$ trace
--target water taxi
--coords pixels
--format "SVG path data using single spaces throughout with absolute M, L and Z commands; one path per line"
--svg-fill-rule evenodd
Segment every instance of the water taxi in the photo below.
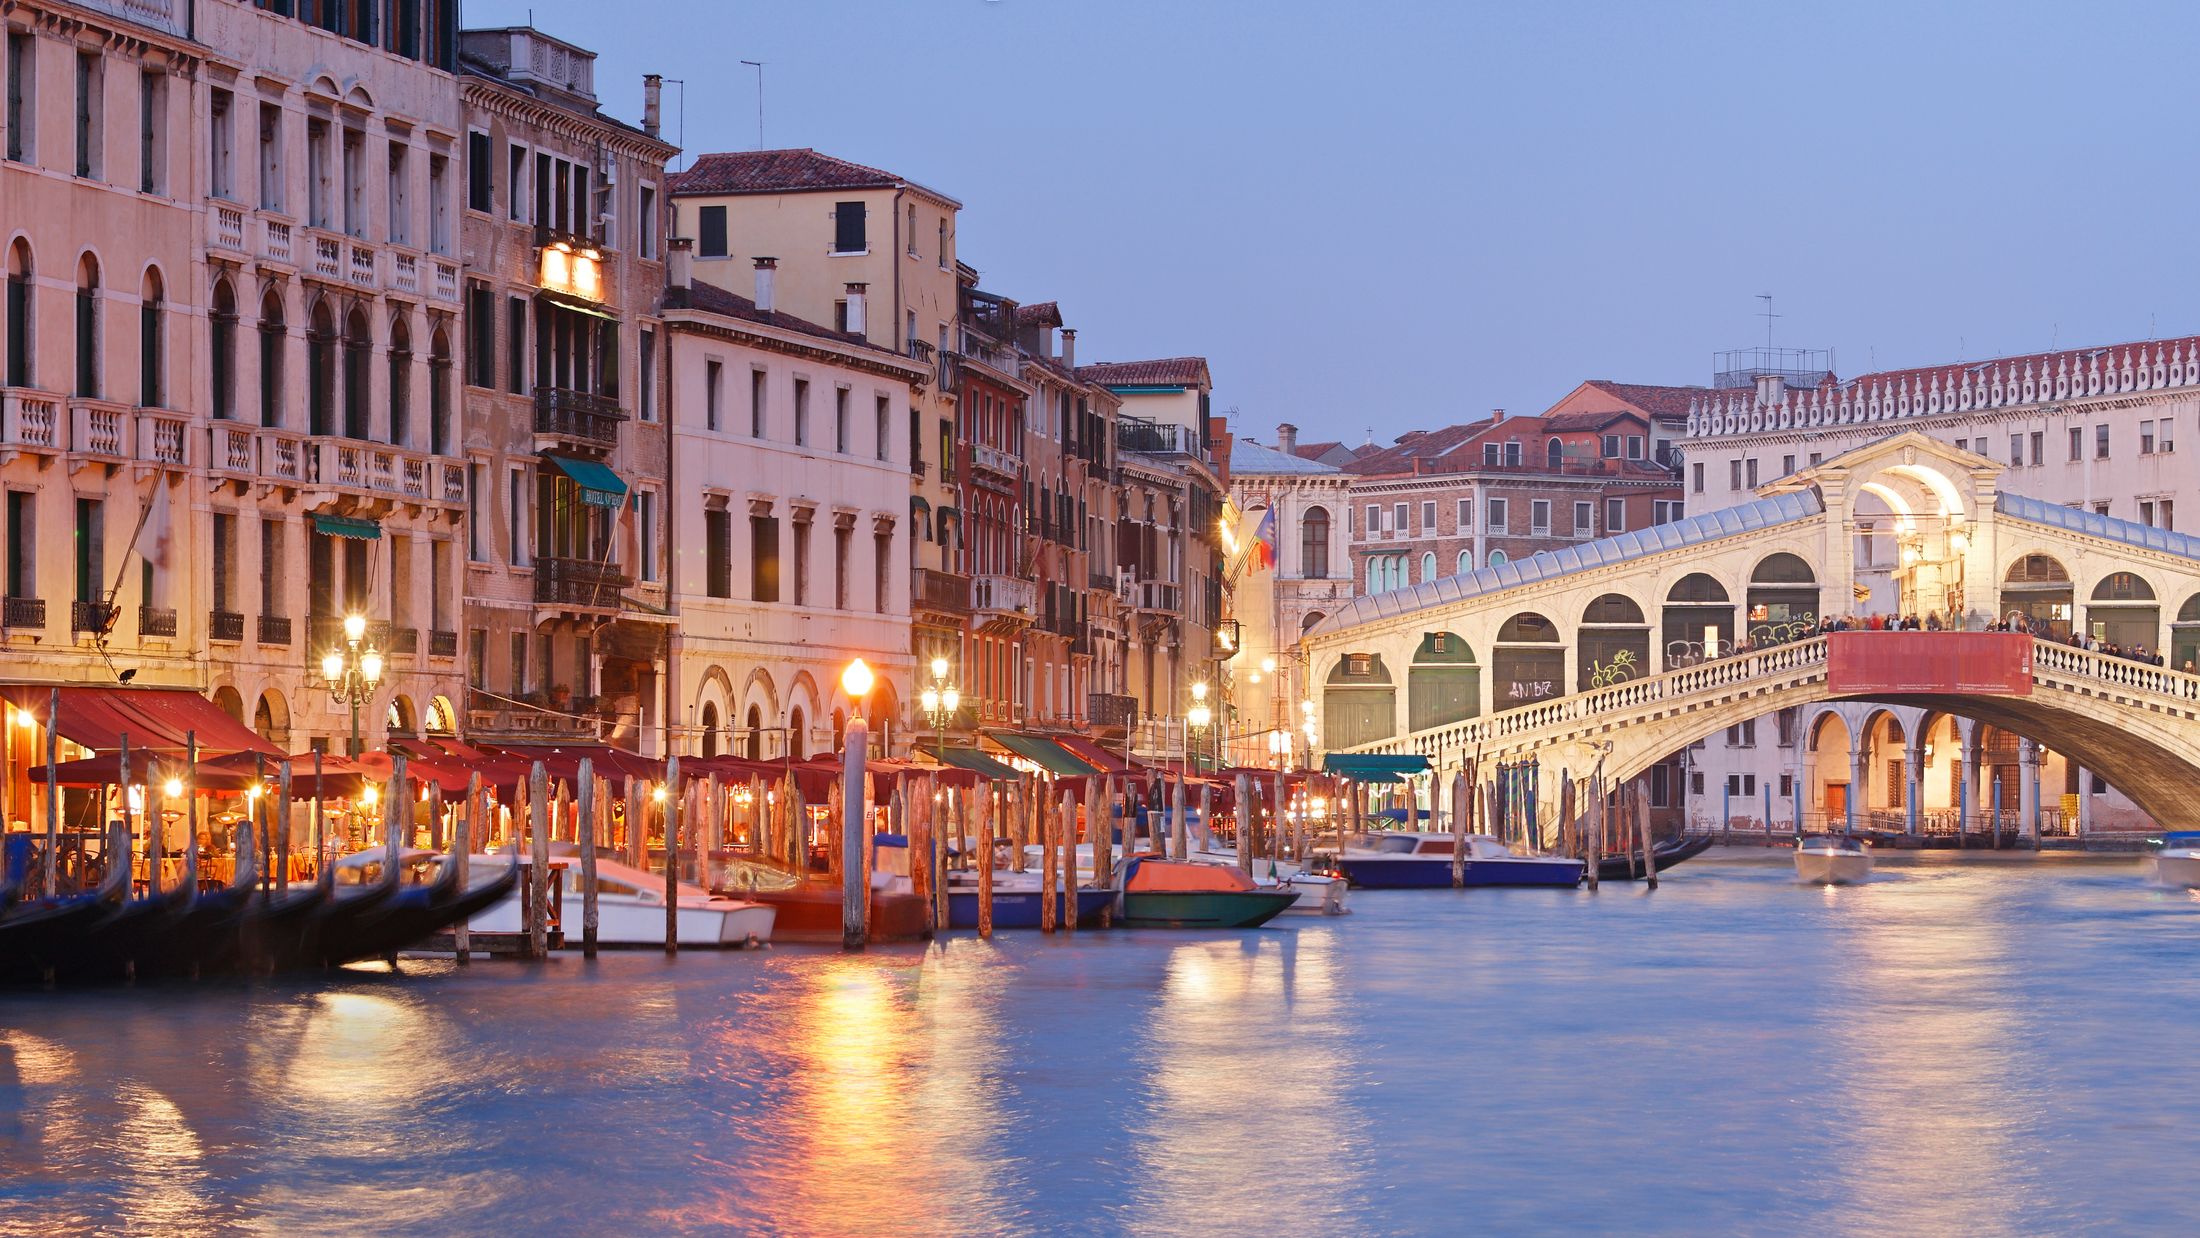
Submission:
M 1813 835 L 1801 839 L 1796 846 L 1794 860 L 1799 880 L 1809 884 L 1826 885 L 1857 884 L 1870 880 L 1874 860 L 1864 841 L 1848 837 L 1828 835 Z
M 2152 858 L 2155 878 L 2161 885 L 2184 888 L 2200 888 L 2200 830 L 2164 833 Z
M 1338 870 L 1356 888 L 1451 888 L 1454 847 L 1460 841 L 1453 833 L 1432 831 L 1381 831 L 1350 836 L 1335 862 Z M 1497 838 L 1487 835 L 1467 835 L 1464 840 L 1467 850 L 1461 879 L 1467 887 L 1540 886 L 1570 888 L 1582 881 L 1585 865 L 1579 858 L 1518 855 Z

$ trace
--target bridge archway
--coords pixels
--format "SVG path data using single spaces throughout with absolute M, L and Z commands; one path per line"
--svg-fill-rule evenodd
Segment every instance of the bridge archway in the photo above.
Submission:
M 2022 619 L 2031 633 L 2067 640 L 2074 620 L 2074 591 L 2069 571 L 2056 557 L 2043 553 L 2032 553 L 2017 557 L 2004 574 L 2001 586 L 2003 619 L 2008 620 Z
M 2105 576 L 2091 589 L 2086 614 L 2088 634 L 2127 651 L 2143 646 L 2150 652 L 2160 648 L 2160 607 L 2154 588 L 2135 571 L 2114 571 Z
M 1471 648 L 1454 632 L 1425 633 L 1408 670 L 1408 700 L 1409 728 L 1419 730 L 1473 718 L 1481 712 L 1480 669 Z
M 1593 599 L 1584 610 L 1576 639 L 1576 690 L 1588 690 L 1646 675 L 1651 672 L 1650 628 L 1639 603 L 1624 594 L 1608 593 Z
M 1853 739 L 1848 721 L 1837 709 L 1827 708 L 1810 720 L 1808 732 L 1806 766 L 1806 812 L 1821 813 L 1827 822 L 1841 822 L 1845 817 L 1851 788 Z
M 1528 704 L 1562 694 L 1565 681 L 1565 649 L 1555 624 L 1538 612 L 1518 612 L 1506 620 L 1499 630 L 1492 650 L 1493 708 L 1501 710 Z
M 1341 749 L 1389 738 L 1395 734 L 1396 689 L 1379 653 L 1346 653 L 1330 671 L 1324 689 L 1323 717 L 1328 746 Z
M 1668 590 L 1661 616 L 1663 644 L 1667 667 L 1690 665 L 1730 649 L 1735 641 L 1734 605 L 1725 586 L 1708 573 L 1696 572 L 1684 576 Z
M 1814 570 L 1802 557 L 1788 552 L 1776 552 L 1759 561 L 1752 571 L 1746 597 L 1749 642 L 1757 646 L 1783 642 L 1808 633 L 1820 613 L 1820 590 Z
M 2183 603 L 2172 626 L 2167 664 L 2172 667 L 2189 673 L 2200 667 L 2200 594 L 2194 594 Z

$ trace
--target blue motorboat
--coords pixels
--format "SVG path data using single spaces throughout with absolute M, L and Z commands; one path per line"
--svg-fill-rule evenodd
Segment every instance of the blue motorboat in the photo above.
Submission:
M 1355 887 L 1374 889 L 1449 888 L 1453 885 L 1453 856 L 1456 836 L 1447 832 L 1383 831 L 1355 836 L 1335 860 L 1336 869 Z M 1573 888 L 1583 879 L 1584 862 L 1576 858 L 1515 855 L 1504 843 L 1489 835 L 1470 835 L 1464 840 L 1468 850 L 1463 866 L 1462 883 L 1468 887 L 1523 886 Z
M 993 927 L 1004 929 L 1035 929 L 1041 927 L 1043 900 L 1036 873 L 996 872 L 993 893 Z M 949 927 L 955 929 L 976 929 L 979 925 L 979 894 L 974 873 L 956 872 L 949 876 Z M 1077 889 L 1076 894 L 1079 925 L 1097 925 L 1102 912 L 1111 908 L 1116 897 L 1113 889 Z M 1059 889 L 1054 894 L 1057 923 L 1067 923 L 1066 901 Z

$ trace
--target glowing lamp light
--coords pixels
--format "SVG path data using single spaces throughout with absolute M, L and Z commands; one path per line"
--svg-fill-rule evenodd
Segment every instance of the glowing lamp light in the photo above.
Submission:
M 944 680 L 947 676 L 949 669 L 949 661 L 943 656 L 935 656 L 930 663 L 930 669 L 932 676 L 935 680 Z
M 841 680 L 842 687 L 851 699 L 860 699 L 867 696 L 875 681 L 875 675 L 860 657 L 852 661 L 844 671 Z
M 254 783 L 247 786 L 246 793 L 249 799 L 256 800 L 264 793 L 264 787 L 258 783 Z
M 180 797 L 184 791 L 181 781 L 175 778 L 170 778 L 165 783 L 163 789 L 165 796 L 172 798 Z
M 1195 705 L 1188 711 L 1187 720 L 1190 726 L 1196 730 L 1203 730 L 1208 726 L 1211 719 L 1211 714 L 1207 707 L 1203 704 Z
M 371 807 L 378 803 L 380 796 L 379 789 L 371 783 L 363 787 L 360 798 L 364 806 Z
M 960 700 L 959 691 L 950 687 L 941 694 L 942 705 L 949 714 L 958 711 Z
M 344 674 L 343 657 L 341 653 L 332 650 L 323 656 L 321 667 L 325 679 L 333 688 L 341 683 Z
M 1271 675 L 1275 672 L 1277 665 L 1276 659 L 1272 656 L 1265 656 L 1261 662 L 1261 668 L 1262 672 Z
M 1261 683 L 1261 673 L 1258 671 L 1249 672 L 1249 682 L 1254 685 Z
M 1302 714 L 1311 719 L 1315 709 L 1314 702 L 1310 699 L 1302 699 L 1300 706 Z
M 343 631 L 347 642 L 356 643 L 363 638 L 366 628 L 366 618 L 357 612 L 346 616 L 343 621 Z
M 1208 686 L 1204 681 L 1197 681 L 1190 686 L 1194 702 L 1203 702 L 1207 696 Z
M 369 685 L 377 683 L 382 675 L 384 664 L 383 658 L 379 651 L 370 648 L 361 658 L 360 664 L 362 674 Z
M 920 692 L 920 706 L 927 713 L 937 713 L 940 709 L 942 701 L 941 694 L 934 689 L 926 688 Z

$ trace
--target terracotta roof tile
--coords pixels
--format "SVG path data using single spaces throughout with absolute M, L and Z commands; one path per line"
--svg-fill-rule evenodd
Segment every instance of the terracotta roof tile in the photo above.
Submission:
M 1206 358 L 1191 356 L 1138 361 L 1099 363 L 1077 367 L 1078 376 L 1086 381 L 1105 386 L 1211 386 L 1211 379 Z
M 674 196 L 750 194 L 897 188 L 916 184 L 890 172 L 825 155 L 811 148 L 712 153 L 699 156 L 690 168 L 668 177 L 669 192 Z
M 1661 419 L 1686 419 L 1691 402 L 1713 394 L 1713 389 L 1699 386 L 1673 386 L 1619 383 L 1606 380 L 1591 380 L 1587 385 L 1614 397 L 1625 404 Z
M 698 280 L 687 290 L 686 307 L 772 326 L 896 356 L 891 350 L 880 348 L 859 335 L 843 332 L 779 311 L 765 312 L 758 310 L 754 300 Z M 680 308 L 680 301 L 676 294 L 668 297 L 668 308 Z
M 1050 301 L 1029 305 L 1021 305 L 1016 308 L 1013 321 L 1017 327 L 1028 327 L 1041 326 L 1062 327 L 1063 321 L 1056 302 Z

